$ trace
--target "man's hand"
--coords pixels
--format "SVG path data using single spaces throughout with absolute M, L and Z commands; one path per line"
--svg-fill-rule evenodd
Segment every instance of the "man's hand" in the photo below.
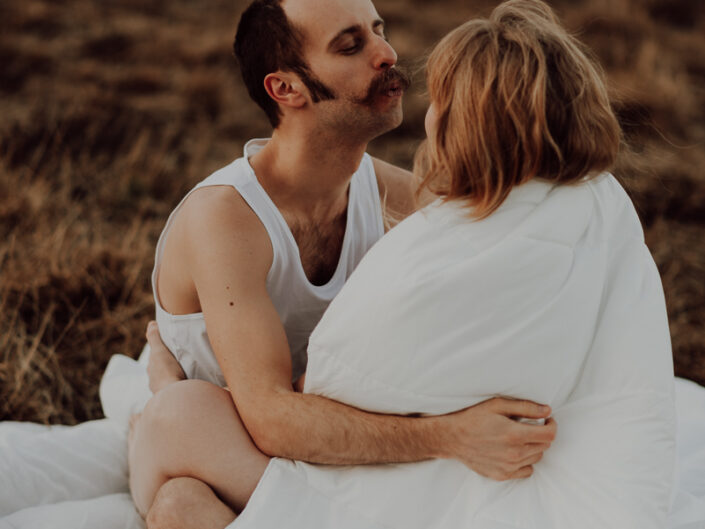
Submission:
M 556 422 L 550 418 L 551 408 L 528 401 L 494 398 L 464 410 L 445 416 L 448 423 L 450 435 L 442 447 L 442 457 L 459 460 L 480 475 L 499 481 L 529 477 L 533 472 L 533 465 L 541 459 L 545 450 L 549 448 L 556 436 Z M 530 425 L 517 422 L 515 418 L 547 419 L 545 425 Z
M 149 386 L 151 391 L 155 393 L 171 383 L 186 379 L 186 376 L 179 363 L 163 342 L 159 333 L 158 327 L 156 321 L 152 321 L 148 324 L 146 335 L 150 348 L 150 355 L 147 370 L 149 377 Z

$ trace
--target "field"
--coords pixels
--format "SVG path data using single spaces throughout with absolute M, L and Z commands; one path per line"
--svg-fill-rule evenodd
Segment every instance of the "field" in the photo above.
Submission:
M 170 210 L 193 184 L 239 155 L 246 139 L 270 134 L 267 122 L 245 93 L 231 50 L 234 27 L 245 2 L 232 0 L 151 0 L 4 0 L 0 5 L 0 228 L 0 418 L 69 424 L 102 416 L 97 394 L 101 374 L 111 354 L 138 355 L 144 341 L 144 329 L 154 310 L 149 281 L 156 239 Z M 699 0 L 560 0 L 552 3 L 568 26 L 590 45 L 607 71 L 611 92 L 628 144 L 615 171 L 626 184 L 636 204 L 665 287 L 677 374 L 705 384 L 705 55 L 705 9 Z M 377 9 L 387 22 L 388 34 L 403 62 L 415 70 L 415 87 L 405 98 L 405 122 L 399 129 L 373 142 L 369 152 L 408 168 L 422 135 L 425 104 L 422 66 L 424 55 L 443 34 L 468 18 L 487 13 L 493 3 L 485 0 L 376 0 Z

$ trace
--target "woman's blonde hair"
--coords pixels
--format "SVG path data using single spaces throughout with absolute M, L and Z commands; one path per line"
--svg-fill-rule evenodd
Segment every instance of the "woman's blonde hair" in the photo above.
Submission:
M 469 21 L 446 36 L 431 53 L 427 68 L 429 94 L 437 116 L 435 132 L 420 148 L 415 161 L 415 172 L 420 179 L 419 193 L 426 189 L 447 200 L 464 199 L 472 208 L 472 216 L 485 218 L 499 207 L 513 188 L 535 177 L 562 184 L 576 182 L 607 170 L 615 161 L 621 137 L 619 126 L 610 105 L 601 70 L 589 57 L 586 48 L 563 28 L 548 5 L 538 0 L 510 0 L 498 6 L 487 19 Z

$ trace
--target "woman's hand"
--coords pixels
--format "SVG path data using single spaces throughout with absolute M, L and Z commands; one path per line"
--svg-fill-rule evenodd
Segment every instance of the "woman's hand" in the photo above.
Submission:
M 448 415 L 443 418 L 451 422 L 447 431 L 452 433 L 444 442 L 442 457 L 459 460 L 478 474 L 499 481 L 529 477 L 533 472 L 533 466 L 540 460 L 555 438 L 556 432 L 556 421 L 550 418 L 551 408 L 533 402 L 500 398 L 494 398 L 453 414 Z M 521 424 L 517 418 L 538 419 L 546 419 L 545 425 Z
M 152 321 L 148 324 L 146 335 L 150 348 L 150 355 L 147 370 L 150 390 L 155 394 L 169 384 L 183 380 L 187 378 L 179 363 L 163 342 L 159 333 L 158 327 L 156 321 Z

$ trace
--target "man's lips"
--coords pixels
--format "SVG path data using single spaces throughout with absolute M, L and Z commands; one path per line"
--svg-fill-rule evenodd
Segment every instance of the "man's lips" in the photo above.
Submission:
M 398 97 L 402 95 L 404 91 L 404 90 L 401 85 L 397 82 L 395 82 L 390 85 L 387 90 L 386 94 L 390 97 Z
M 410 84 L 410 79 L 404 72 L 396 68 L 391 68 L 373 80 L 369 88 L 367 96 L 358 102 L 368 106 L 372 105 L 379 96 L 392 98 L 400 97 Z

